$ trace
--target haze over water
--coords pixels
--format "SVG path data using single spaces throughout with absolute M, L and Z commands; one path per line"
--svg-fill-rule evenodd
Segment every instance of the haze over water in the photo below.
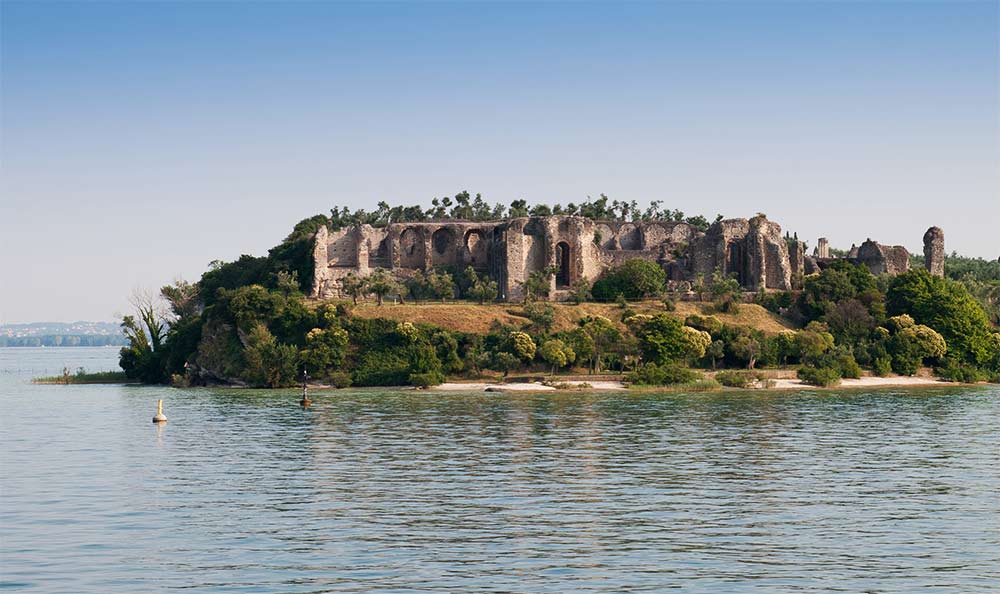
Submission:
M 909 391 L 679 394 L 437 394 L 392 390 L 348 390 L 315 394 L 312 409 L 299 409 L 295 392 L 107 386 L 47 386 L 26 384 L 32 372 L 84 365 L 91 370 L 115 368 L 116 349 L 0 349 L 0 448 L 4 480 L 0 498 L 0 552 L 3 588 L 29 592 L 346 592 L 403 591 L 565 592 L 657 591 L 676 586 L 692 592 L 996 592 L 1000 587 L 999 387 L 948 387 Z M 164 398 L 169 422 L 161 428 L 149 423 L 158 398 Z

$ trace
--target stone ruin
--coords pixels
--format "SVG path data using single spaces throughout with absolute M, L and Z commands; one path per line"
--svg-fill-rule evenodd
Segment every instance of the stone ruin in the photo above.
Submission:
M 571 285 L 583 279 L 594 281 L 605 271 L 635 257 L 659 263 L 670 281 L 689 282 L 701 275 L 707 278 L 717 271 L 736 279 L 745 290 L 791 290 L 794 279 L 817 272 L 831 261 L 825 240 L 816 256 L 806 256 L 803 242 L 783 236 L 781 226 L 761 215 L 748 219 L 719 220 L 703 231 L 685 222 L 661 221 L 602 221 L 576 216 L 523 217 L 500 221 L 442 221 L 394 223 L 378 228 L 362 224 L 335 230 L 321 227 L 315 236 L 313 298 L 347 297 L 341 291 L 340 280 L 352 273 L 363 276 L 378 268 L 389 270 L 401 280 L 418 272 L 441 267 L 462 270 L 468 267 L 497 281 L 501 300 L 517 301 L 524 298 L 523 284 L 533 272 L 550 268 L 556 271 L 551 281 L 551 296 L 556 300 L 568 298 Z M 909 254 L 902 246 L 884 246 L 868 239 L 850 259 L 867 265 L 875 274 L 898 274 L 909 269 Z M 943 234 L 935 227 L 927 232 L 940 240 L 940 254 L 943 259 Z
M 945 255 L 944 246 L 944 233 L 940 228 L 935 226 L 928 229 L 923 238 L 924 248 L 924 261 L 925 267 L 930 274 L 935 276 L 944 277 L 944 259 Z

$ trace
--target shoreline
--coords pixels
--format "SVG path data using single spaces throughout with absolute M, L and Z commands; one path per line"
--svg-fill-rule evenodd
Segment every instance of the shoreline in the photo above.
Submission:
M 506 383 L 484 382 L 447 382 L 425 389 L 426 391 L 453 392 L 540 392 L 560 391 L 564 392 L 608 390 L 615 391 L 657 391 L 668 390 L 684 391 L 681 386 L 642 386 L 630 387 L 619 381 L 593 381 L 571 380 L 559 383 L 575 386 L 570 388 L 558 388 L 538 382 L 520 382 Z M 912 376 L 902 376 L 884 377 L 870 376 L 856 379 L 844 378 L 837 386 L 823 387 L 807 384 L 798 379 L 786 378 L 771 379 L 774 385 L 760 388 L 743 388 L 721 387 L 715 391 L 738 391 L 745 392 L 779 390 L 824 390 L 905 387 L 939 387 L 973 385 L 946 381 L 936 378 Z M 591 387 L 580 387 L 588 383 Z

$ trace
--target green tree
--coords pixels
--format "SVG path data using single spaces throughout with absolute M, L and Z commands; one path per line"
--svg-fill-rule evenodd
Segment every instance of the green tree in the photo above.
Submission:
M 530 321 L 533 328 L 540 333 L 545 334 L 549 333 L 555 321 L 555 309 L 550 305 L 545 303 L 529 302 L 524 305 L 523 310 L 525 315 Z
M 508 213 L 508 218 L 516 218 L 527 217 L 529 213 L 526 201 L 521 199 L 511 202 Z
M 394 293 L 400 292 L 400 285 L 393 277 L 390 272 L 380 268 L 376 268 L 369 276 L 365 278 L 367 291 L 376 295 L 377 305 L 382 306 L 385 296 Z
M 504 378 L 508 376 L 510 371 L 517 368 L 520 364 L 520 359 L 512 353 L 505 351 L 500 351 L 494 353 L 490 360 L 490 367 L 498 371 L 501 371 Z
M 710 288 L 709 290 L 714 304 L 719 311 L 736 313 L 742 290 L 739 283 L 735 278 L 723 276 L 718 270 L 713 276 Z
M 332 327 L 327 329 L 313 328 L 306 336 L 306 347 L 300 353 L 301 362 L 317 376 L 324 376 L 334 371 L 338 371 L 344 362 L 349 342 L 347 331 L 339 327 Z
M 809 324 L 805 329 L 796 333 L 795 338 L 795 343 L 799 356 L 804 363 L 810 364 L 814 364 L 825 354 L 834 348 L 835 342 L 833 335 L 826 331 L 825 327 L 814 322 Z
M 551 288 L 551 281 L 556 271 L 554 267 L 547 267 L 540 270 L 530 273 L 528 279 L 523 283 L 524 293 L 524 299 L 526 303 L 538 299 L 547 299 Z
M 960 359 L 974 366 L 986 366 L 995 356 L 991 327 L 986 313 L 961 283 L 932 276 L 925 270 L 912 270 L 893 278 L 887 293 L 887 310 L 890 315 L 908 314 L 919 324 L 925 325 L 937 331 L 945 340 L 951 353 Z
M 358 300 L 364 296 L 367 288 L 367 284 L 365 279 L 352 272 L 340 280 L 342 292 L 351 297 L 354 305 L 358 305 Z
M 476 280 L 470 291 L 470 295 L 481 304 L 487 301 L 495 301 L 498 295 L 498 286 L 495 280 L 485 278 Z
M 254 386 L 275 388 L 290 386 L 296 384 L 297 368 L 297 349 L 292 345 L 279 343 L 263 324 L 257 322 L 247 334 L 245 347 L 243 352 L 245 363 L 243 374 L 243 379 Z
M 510 333 L 508 337 L 511 352 L 518 357 L 526 362 L 533 360 L 536 352 L 536 344 L 528 333 L 516 331 Z
M 581 278 L 573 283 L 570 288 L 570 298 L 574 303 L 578 305 L 584 302 L 589 301 L 592 297 L 592 284 L 587 278 Z
M 544 342 L 539 349 L 539 354 L 543 361 L 551 365 L 552 374 L 555 374 L 556 370 L 565 366 L 575 361 L 576 355 L 572 348 L 561 340 L 557 339 L 551 339 Z
M 451 274 L 444 272 L 432 272 L 427 275 L 427 280 L 430 287 L 434 294 L 443 301 L 453 297 L 455 293 L 455 283 Z
M 158 383 L 165 380 L 163 342 L 165 331 L 163 315 L 151 294 L 136 291 L 130 300 L 136 315 L 124 315 L 121 327 L 128 343 L 119 351 L 119 364 L 129 379 L 137 379 L 144 383 Z
M 602 316 L 586 316 L 579 321 L 580 327 L 584 334 L 589 338 L 590 346 L 589 350 L 591 354 L 591 372 L 596 373 L 600 372 L 603 358 L 605 354 L 622 336 L 621 331 L 609 320 Z
M 630 320 L 630 326 L 639 340 L 641 350 L 645 361 L 652 362 L 659 366 L 703 357 L 712 341 L 710 335 L 706 332 L 685 326 L 681 321 L 662 313 L 651 317 L 645 316 L 633 316 Z
M 840 344 L 856 344 L 869 335 L 876 325 L 876 321 L 867 308 L 857 298 L 852 298 L 833 305 L 824 318 L 831 332 Z
M 599 301 L 612 301 L 619 293 L 627 299 L 640 299 L 659 295 L 663 290 L 666 280 L 666 273 L 656 262 L 635 258 L 627 260 L 620 266 L 607 271 L 603 276 L 594 283 L 592 290 L 593 297 Z

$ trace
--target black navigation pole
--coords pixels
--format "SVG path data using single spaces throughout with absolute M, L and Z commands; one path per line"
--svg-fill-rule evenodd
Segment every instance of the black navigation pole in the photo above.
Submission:
M 300 405 L 304 407 L 308 407 L 311 402 L 308 397 L 308 388 L 307 384 L 308 380 L 308 373 L 306 368 L 304 365 L 303 369 L 302 380 L 302 397 L 300 401 Z

